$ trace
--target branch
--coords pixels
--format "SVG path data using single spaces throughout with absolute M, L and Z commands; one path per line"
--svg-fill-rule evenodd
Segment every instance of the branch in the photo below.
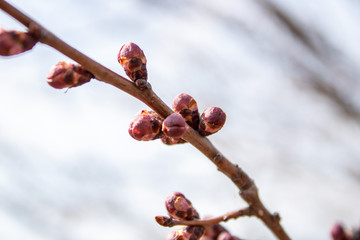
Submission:
M 97 80 L 107 83 L 122 90 L 141 101 L 151 108 L 164 118 L 171 114 L 172 110 L 155 94 L 151 88 L 141 90 L 132 82 L 105 67 L 69 45 L 60 39 L 48 30 L 16 8 L 3 0 L 0 0 L 0 8 L 28 28 L 35 29 L 40 32 L 40 36 L 39 41 L 42 43 L 52 47 L 81 65 L 93 74 Z M 271 214 L 263 205 L 258 195 L 258 191 L 254 182 L 239 166 L 232 163 L 217 150 L 207 138 L 200 135 L 190 127 L 182 138 L 194 146 L 215 164 L 219 171 L 226 175 L 238 188 L 240 192 L 240 196 L 254 209 L 254 216 L 258 217 L 279 239 L 290 239 L 280 224 L 280 217 L 276 214 Z
M 244 216 L 254 216 L 255 214 L 254 209 L 251 207 L 247 207 L 247 208 L 234 211 L 217 217 L 203 219 L 191 220 L 188 221 L 186 220 L 175 219 L 170 217 L 162 216 L 156 216 L 155 219 L 157 223 L 165 227 L 171 227 L 179 225 L 192 226 L 209 226 L 217 224 L 221 222 L 225 222 L 231 219 L 235 219 Z

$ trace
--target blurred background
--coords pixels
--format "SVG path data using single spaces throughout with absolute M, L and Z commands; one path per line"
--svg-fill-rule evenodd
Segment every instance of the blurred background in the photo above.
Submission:
M 209 138 L 222 153 L 245 170 L 256 182 L 263 202 L 269 209 L 280 213 L 284 227 L 292 239 L 330 239 L 330 229 L 333 223 L 339 221 L 350 227 L 360 226 L 360 27 L 360 3 L 355 0 L 309 0 L 297 1 L 275 0 L 190 0 L 176 1 L 164 0 L 50 1 L 40 0 L 26 1 L 9 1 L 27 13 L 68 43 L 114 71 L 125 75 L 116 58 L 118 50 L 126 42 L 134 42 L 143 48 L 148 61 L 149 80 L 160 97 L 169 104 L 178 93 L 188 93 L 197 100 L 200 112 L 211 106 L 221 107 L 227 114 L 227 122 L 222 130 Z M 221 174 L 212 163 L 190 145 L 166 146 L 159 141 L 137 142 L 127 134 L 129 123 L 138 111 L 147 108 L 144 104 L 113 87 L 95 80 L 80 87 L 66 91 L 53 89 L 46 84 L 46 76 L 50 68 L 59 61 L 71 61 L 48 46 L 38 44 L 32 51 L 9 58 L 0 57 L 0 240 L 75 240 L 164 239 L 173 229 L 163 228 L 154 221 L 155 215 L 166 215 L 164 199 L 174 191 L 181 191 L 191 200 L 202 216 L 215 216 L 246 206 L 231 181 Z M 224 224 L 233 234 L 246 239 L 275 239 L 269 230 L 256 218 L 243 218 Z M 3 28 L 23 30 L 23 26 L 0 11 L 0 23 Z

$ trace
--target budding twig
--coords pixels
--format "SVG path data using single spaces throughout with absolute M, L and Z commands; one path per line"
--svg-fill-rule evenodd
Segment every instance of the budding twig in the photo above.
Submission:
M 38 23 L 4 0 L 0 0 L 0 8 L 20 22 L 28 28 L 34 29 L 39 32 L 39 42 L 50 46 L 77 62 L 94 75 L 96 79 L 112 85 L 122 90 L 143 102 L 164 118 L 170 115 L 172 111 L 154 92 L 150 87 L 142 89 L 138 87 L 132 82 L 110 70 L 69 45 L 56 36 Z M 271 214 L 264 206 L 260 200 L 257 189 L 252 179 L 238 166 L 232 163 L 217 150 L 207 138 L 203 137 L 190 126 L 182 138 L 193 145 L 215 164 L 219 171 L 226 175 L 237 186 L 240 191 L 240 195 L 251 207 L 254 211 L 253 215 L 261 219 L 266 226 L 280 239 L 290 239 L 280 224 L 280 218 L 276 215 Z
M 165 227 L 171 227 L 179 225 L 192 226 L 209 226 L 217 224 L 221 222 L 225 222 L 231 219 L 235 219 L 241 217 L 246 216 L 250 217 L 255 215 L 254 209 L 252 207 L 248 207 L 246 208 L 230 212 L 220 216 L 216 217 L 201 219 L 191 220 L 187 220 L 175 219 L 170 217 L 162 216 L 156 216 L 155 219 L 157 223 Z

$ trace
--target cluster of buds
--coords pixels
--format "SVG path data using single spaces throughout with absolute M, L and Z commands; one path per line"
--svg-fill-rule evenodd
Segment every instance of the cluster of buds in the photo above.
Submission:
M 188 127 L 184 119 L 178 114 L 174 113 L 168 116 L 165 120 L 162 118 L 154 111 L 143 110 L 138 113 L 130 124 L 128 132 L 129 132 L 130 136 L 139 141 L 148 141 L 157 139 L 161 138 L 176 139 L 181 139 Z
M 217 107 L 211 107 L 206 109 L 200 117 L 196 101 L 189 95 L 183 93 L 176 96 L 173 101 L 172 106 L 173 110 L 183 116 L 188 125 L 192 127 L 193 129 L 198 131 L 201 135 L 206 136 L 210 135 L 220 130 L 224 126 L 226 118 L 226 114 L 222 110 L 221 108 Z
M 161 226 L 171 227 L 177 224 L 186 225 L 186 221 L 200 220 L 200 216 L 190 201 L 182 193 L 176 192 L 170 196 L 166 198 L 165 204 L 169 217 L 165 216 L 156 216 L 155 219 Z M 224 227 L 219 224 L 213 224 L 205 227 L 200 225 L 190 225 L 176 230 L 172 232 L 167 236 L 166 240 L 242 240 L 234 236 L 227 231 Z M 204 218 L 203 222 L 207 220 Z
M 215 225 L 207 226 L 205 229 L 205 231 L 203 235 L 199 240 L 242 240 L 239 238 L 234 236 L 230 233 L 222 226 L 219 224 L 213 224 Z
M 142 141 L 147 141 L 161 138 L 162 142 L 168 145 L 180 144 L 187 142 L 182 138 L 189 126 L 204 136 L 207 136 L 220 130 L 225 123 L 226 115 L 219 107 L 212 107 L 205 110 L 200 117 L 196 101 L 189 95 L 183 93 L 176 96 L 173 101 L 172 106 L 174 113 L 163 119 L 153 111 L 144 110 L 137 114 L 132 122 L 131 122 L 129 130 L 130 135 L 137 140 Z M 160 124 L 162 128 L 158 128 Z
M 128 77 L 140 88 L 143 89 L 147 88 L 148 85 L 147 80 L 148 76 L 147 72 L 146 65 L 147 60 L 143 52 L 139 46 L 134 43 L 130 42 L 131 43 L 124 44 L 121 48 L 119 52 L 117 57 L 118 61 L 123 68 Z
M 343 225 L 339 223 L 335 223 L 332 227 L 331 232 L 331 236 L 333 240 L 360 240 L 360 227 L 356 229 L 344 230 L 344 229 Z
M 47 76 L 47 81 L 49 85 L 57 89 L 70 88 L 79 86 L 90 81 L 94 76 L 93 74 L 86 70 L 80 65 L 66 62 L 59 62 L 51 68 Z
M 155 219 L 160 225 L 167 227 L 171 227 L 175 225 L 174 222 L 182 224 L 186 224 L 185 220 L 186 221 L 199 220 L 200 218 L 199 214 L 188 199 L 182 193 L 176 192 L 170 196 L 166 198 L 165 205 L 166 209 L 168 213 L 169 217 L 163 216 L 156 216 Z M 219 224 L 212 224 L 214 225 L 207 226 L 193 225 L 184 227 L 172 232 L 167 236 L 166 240 L 240 240 L 240 238 L 235 237 Z
M 0 55 L 5 56 L 12 56 L 29 50 L 33 48 L 34 46 L 38 41 L 34 34 L 30 32 L 12 31 L 8 31 L 0 27 Z
M 194 220 L 199 219 L 199 215 L 195 208 L 193 207 L 191 202 L 181 193 L 175 192 L 170 196 L 166 199 L 165 204 L 168 214 L 171 218 L 181 220 Z M 186 226 L 170 233 L 165 240 L 196 240 L 200 239 L 203 234 L 206 228 L 202 226 Z
M 172 104 L 172 108 L 174 112 L 180 114 L 185 120 L 187 124 L 195 130 L 199 132 L 203 136 L 208 136 L 220 130 L 224 126 L 226 119 L 226 115 L 221 108 L 217 107 L 212 107 L 208 108 L 200 115 L 198 109 L 197 102 L 189 94 L 181 93 L 175 97 Z M 170 138 L 165 136 L 162 140 L 165 144 L 171 145 L 186 142 L 182 139 L 177 138 Z

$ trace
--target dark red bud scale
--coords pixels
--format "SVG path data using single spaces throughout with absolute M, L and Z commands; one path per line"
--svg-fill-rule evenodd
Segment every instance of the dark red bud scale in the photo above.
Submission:
M 124 69 L 125 73 L 127 74 L 130 79 L 136 83 L 138 87 L 143 88 L 147 86 L 146 82 L 148 77 L 147 73 L 146 64 L 147 61 L 145 56 L 143 52 L 139 46 L 134 43 L 130 42 L 131 43 L 124 44 L 121 48 L 118 54 L 118 61 Z
M 218 224 L 213 224 L 215 225 L 207 226 L 206 226 L 205 230 L 204 237 L 206 237 L 210 239 L 217 239 L 221 232 L 227 231 L 222 225 Z
M 206 229 L 202 226 L 186 226 L 188 227 L 184 227 L 172 232 L 167 236 L 166 240 L 196 240 L 200 239 L 204 232 L 204 229 Z
M 222 110 L 221 108 L 217 107 L 210 107 L 205 110 L 202 114 L 200 118 L 199 129 L 199 133 L 204 136 L 207 136 L 214 133 L 218 131 L 224 126 L 226 119 L 226 115 Z
M 196 130 L 198 129 L 199 119 L 199 114 L 197 104 L 195 100 L 190 95 L 183 93 L 181 93 L 174 98 L 172 105 L 174 112 L 179 113 L 185 120 L 187 124 L 191 127 Z
M 184 139 L 180 138 L 172 138 L 167 136 L 163 136 L 161 139 L 162 142 L 167 145 L 173 145 L 178 144 L 187 143 Z
M 71 63 L 63 62 L 59 62 L 51 68 L 48 74 L 47 79 L 48 84 L 53 87 L 57 89 L 70 88 L 79 86 L 90 81 L 94 76 L 93 74 L 86 70 L 80 65 Z
M 34 35 L 28 32 L 14 31 L 7 31 L 0 27 L 0 55 L 5 56 L 10 56 L 18 54 L 29 50 L 33 48 L 34 46 L 38 41 L 34 36 Z
M 161 129 L 162 123 L 162 119 L 158 114 L 153 111 L 142 110 L 139 114 L 136 115 L 134 119 L 131 123 L 128 131 L 130 135 L 130 136 L 139 141 L 148 141 L 157 139 L 163 136 Z

